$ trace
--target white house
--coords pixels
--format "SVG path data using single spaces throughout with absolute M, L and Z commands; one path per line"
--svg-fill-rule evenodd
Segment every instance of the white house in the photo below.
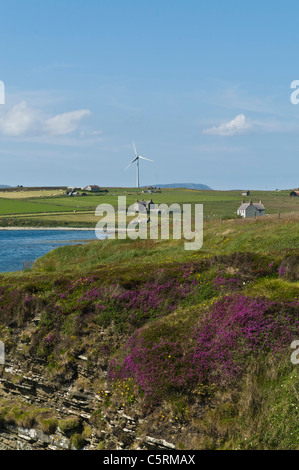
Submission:
M 251 200 L 248 204 L 243 201 L 242 205 L 238 208 L 237 213 L 239 215 L 244 218 L 251 217 L 261 216 L 265 215 L 265 208 L 261 201 L 258 203 L 253 203 Z
M 89 185 L 83 188 L 86 191 L 100 191 L 100 187 L 96 185 Z
M 141 212 L 145 210 L 148 211 L 155 206 L 155 205 L 152 200 L 146 200 L 148 201 L 143 200 L 139 201 L 140 200 L 136 200 L 136 201 L 134 204 L 134 210 L 137 211 Z
M 144 215 L 149 213 L 149 211 L 155 207 L 155 205 L 152 200 L 147 201 L 143 200 L 142 201 L 136 200 L 134 204 L 129 207 L 127 211 L 127 215 L 130 216 L 136 215 L 136 212 L 138 212 Z

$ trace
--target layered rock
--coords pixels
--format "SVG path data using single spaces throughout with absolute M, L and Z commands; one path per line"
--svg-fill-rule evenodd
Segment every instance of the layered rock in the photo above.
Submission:
M 136 407 L 132 408 L 134 415 L 130 416 L 122 406 L 107 407 L 102 406 L 112 392 L 106 390 L 103 396 L 94 390 L 79 388 L 80 381 L 93 379 L 84 356 L 78 357 L 76 370 L 71 380 L 55 382 L 47 377 L 45 361 L 34 358 L 29 358 L 19 353 L 7 356 L 4 366 L 0 366 L 0 405 L 17 406 L 21 409 L 34 409 L 36 413 L 49 411 L 52 420 L 58 421 L 54 432 L 44 431 L 38 421 L 30 425 L 19 424 L 17 419 L 0 419 L 0 450 L 64 450 L 82 448 L 87 450 L 108 449 L 113 450 L 140 449 L 172 449 L 176 447 L 163 436 L 155 423 L 147 424 L 147 418 L 139 414 Z M 59 423 L 70 418 L 77 419 L 81 426 L 80 440 L 74 442 L 74 432 L 60 429 Z M 171 433 L 178 434 L 179 426 L 172 426 Z M 100 416 L 98 423 L 94 416 Z

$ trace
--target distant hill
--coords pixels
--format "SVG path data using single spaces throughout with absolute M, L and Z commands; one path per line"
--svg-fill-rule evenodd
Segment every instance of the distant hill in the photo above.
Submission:
M 208 186 L 203 184 L 185 183 L 175 183 L 171 184 L 159 184 L 155 185 L 156 187 L 165 188 L 183 188 L 197 190 L 211 190 L 213 189 Z
M 11 186 L 5 185 L 0 185 L 0 188 L 8 188 Z

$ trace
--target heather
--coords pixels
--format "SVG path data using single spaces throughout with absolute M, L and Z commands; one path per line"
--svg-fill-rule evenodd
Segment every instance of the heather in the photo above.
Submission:
M 125 346 L 125 350 L 130 352 L 119 362 L 115 360 L 110 362 L 109 376 L 112 381 L 132 377 L 146 394 L 155 398 L 161 400 L 165 394 L 174 390 L 187 392 L 193 389 L 201 383 L 208 385 L 217 384 L 222 387 L 237 381 L 246 367 L 246 363 L 254 357 L 271 354 L 278 356 L 287 349 L 299 330 L 299 302 L 271 302 L 265 299 L 254 299 L 243 296 L 227 296 L 213 304 L 209 311 L 188 334 L 177 341 L 178 332 L 173 331 L 165 337 L 162 332 L 160 338 L 150 337 L 148 332 L 141 330 L 134 334 Z
M 71 385 L 80 379 L 79 357 L 85 356 L 89 372 L 98 378 L 87 387 L 99 395 L 99 404 L 91 411 L 91 421 L 100 431 L 106 416 L 121 410 L 151 419 L 160 432 L 179 435 L 175 444 L 180 448 L 271 449 L 298 449 L 298 367 L 290 362 L 290 343 L 298 338 L 299 324 L 298 250 L 295 234 L 289 238 L 291 221 L 277 221 L 271 227 L 271 220 L 243 225 L 237 220 L 211 224 L 207 229 L 203 249 L 196 252 L 185 252 L 179 241 L 105 241 L 57 249 L 41 259 L 28 271 L 0 276 L 0 338 L 5 344 L 7 355 L 19 354 L 27 361 L 41 361 L 44 365 L 44 375 L 55 384 L 66 383 Z

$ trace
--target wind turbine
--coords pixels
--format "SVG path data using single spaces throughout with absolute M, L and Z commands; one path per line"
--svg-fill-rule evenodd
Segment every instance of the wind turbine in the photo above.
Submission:
M 138 154 L 135 145 L 134 141 L 133 140 L 133 144 L 135 155 L 135 157 L 132 161 L 126 168 L 126 170 L 135 162 L 137 162 L 137 188 L 139 188 L 139 159 L 146 160 L 152 162 L 154 161 L 147 158 L 143 157 L 139 155 Z

